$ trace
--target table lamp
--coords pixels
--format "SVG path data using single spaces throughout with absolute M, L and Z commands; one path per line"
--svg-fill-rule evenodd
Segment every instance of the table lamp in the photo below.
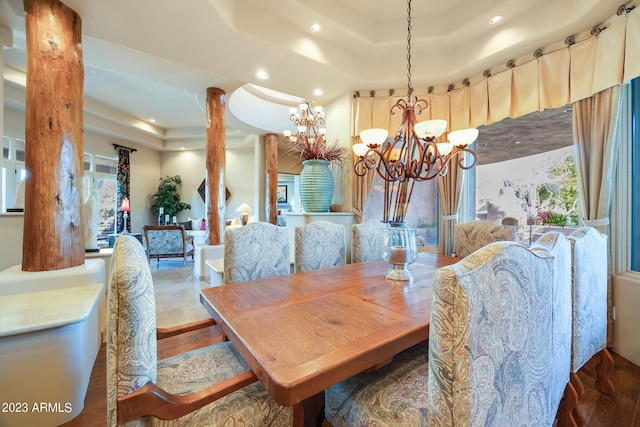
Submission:
M 130 210 L 130 204 L 129 199 L 125 197 L 122 201 L 120 208 L 120 211 L 124 212 L 123 213 L 123 218 L 124 224 L 122 232 L 122 234 L 128 234 L 128 230 L 127 223 L 128 217 Z
M 248 204 L 244 203 L 242 203 L 235 211 L 239 213 L 240 213 L 240 217 L 241 223 L 244 227 L 248 222 L 249 216 L 248 212 L 252 212 L 252 210 Z

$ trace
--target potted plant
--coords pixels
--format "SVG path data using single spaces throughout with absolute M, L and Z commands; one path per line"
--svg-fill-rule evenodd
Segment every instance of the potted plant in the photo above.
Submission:
M 182 184 L 181 176 L 177 175 L 172 177 L 168 176 L 159 179 L 159 183 L 157 191 L 152 196 L 155 200 L 155 202 L 151 207 L 153 214 L 158 217 L 161 215 L 167 215 L 171 218 L 183 210 L 192 208 L 190 204 L 181 201 L 181 197 L 178 191 Z

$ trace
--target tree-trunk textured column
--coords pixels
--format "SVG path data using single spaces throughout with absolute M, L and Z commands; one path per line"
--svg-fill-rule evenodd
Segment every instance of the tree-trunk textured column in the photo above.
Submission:
M 206 207 L 208 236 L 207 243 L 211 245 L 223 244 L 223 237 L 226 200 L 225 183 L 225 170 L 226 148 L 225 137 L 226 133 L 225 106 L 225 92 L 217 88 L 207 88 L 207 99 L 206 162 L 207 183 L 206 188 L 208 196 L 204 199 L 208 202 Z
M 277 136 L 274 134 L 267 134 L 265 137 L 265 152 L 266 162 L 267 184 L 267 199 L 266 203 L 267 209 L 266 216 L 271 224 L 277 224 L 277 190 L 278 174 L 277 163 L 278 159 L 277 150 Z
M 83 130 L 83 83 L 84 75 L 81 38 L 81 19 L 75 12 L 58 0 L 24 0 L 26 31 L 27 58 L 25 114 L 25 167 L 28 173 L 25 188 L 25 202 L 22 271 L 45 271 L 63 269 L 83 264 L 85 255 L 82 204 L 83 155 L 84 151 Z

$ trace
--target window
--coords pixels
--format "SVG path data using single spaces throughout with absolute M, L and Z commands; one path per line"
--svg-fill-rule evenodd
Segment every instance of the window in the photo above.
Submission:
M 578 203 L 577 176 L 572 136 L 571 113 L 569 107 L 539 112 L 487 126 L 481 135 L 485 142 L 479 148 L 476 170 L 476 219 L 484 219 L 496 223 L 515 224 L 517 228 L 517 239 L 523 242 L 535 241 L 542 234 L 550 229 L 569 232 L 569 228 L 578 226 Z M 545 130 L 540 138 L 533 134 L 541 129 Z
M 104 238 L 109 234 L 113 234 L 114 232 L 117 211 L 116 210 L 117 185 L 116 181 L 117 167 L 117 159 L 104 157 L 85 153 L 84 158 L 84 166 L 85 172 L 84 183 L 84 198 L 86 199 L 92 191 L 96 190 L 98 201 L 98 238 Z
M 631 258 L 631 270 L 640 272 L 640 221 L 637 220 L 640 218 L 640 122 L 640 78 L 636 78 L 631 82 L 632 124 L 631 134 L 632 144 L 632 165 L 631 192 L 632 196 L 631 205 Z
M 3 212 L 16 207 L 16 198 L 20 190 L 21 183 L 26 179 L 27 173 L 24 167 L 24 157 L 25 141 L 22 139 L 3 136 L 3 152 L 1 176 L 2 178 L 2 194 L 1 199 Z

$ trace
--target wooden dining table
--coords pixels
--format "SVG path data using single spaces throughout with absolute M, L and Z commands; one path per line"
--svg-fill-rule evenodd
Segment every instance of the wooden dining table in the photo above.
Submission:
M 201 302 L 242 356 L 275 401 L 283 405 L 290 406 L 303 402 L 305 410 L 305 425 L 317 425 L 321 420 L 321 409 L 325 389 L 356 374 L 388 363 L 394 355 L 428 338 L 433 277 L 436 270 L 460 259 L 428 253 L 420 253 L 416 261 L 408 267 L 414 277 L 412 282 L 390 282 L 383 276 L 389 265 L 383 260 L 359 263 L 203 289 L 200 295 Z

